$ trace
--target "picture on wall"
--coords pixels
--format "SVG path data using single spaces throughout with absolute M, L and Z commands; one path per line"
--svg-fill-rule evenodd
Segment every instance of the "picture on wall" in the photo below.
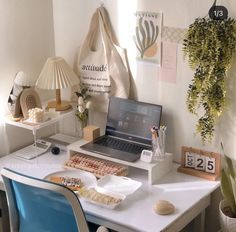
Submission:
M 138 11 L 135 13 L 136 19 L 136 26 L 135 31 L 134 40 L 137 50 L 137 58 L 138 60 L 152 63 L 159 65 L 161 64 L 161 41 L 162 19 L 162 13 L 160 12 L 148 12 Z

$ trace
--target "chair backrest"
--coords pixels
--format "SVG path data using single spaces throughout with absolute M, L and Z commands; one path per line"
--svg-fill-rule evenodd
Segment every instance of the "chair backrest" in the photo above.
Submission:
M 78 198 L 75 193 L 66 187 L 43 180 L 24 175 L 5 168 L 1 172 L 5 187 L 9 209 L 11 229 L 12 232 L 65 232 L 87 232 L 89 231 L 87 223 L 85 218 L 84 213 Z

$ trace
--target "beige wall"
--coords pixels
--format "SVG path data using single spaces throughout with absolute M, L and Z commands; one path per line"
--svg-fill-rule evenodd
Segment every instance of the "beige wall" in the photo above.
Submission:
M 224 141 L 226 153 L 236 158 L 234 143 L 236 134 L 235 115 L 235 96 L 233 87 L 230 92 L 230 108 L 221 118 L 215 140 L 212 144 L 202 145 L 198 136 L 193 136 L 196 118 L 187 112 L 185 103 L 187 89 L 193 74 L 183 57 L 181 44 L 178 48 L 178 59 L 177 80 L 175 84 L 158 81 L 158 69 L 154 66 L 140 64 L 135 61 L 132 51 L 134 45 L 132 39 L 134 24 L 134 14 L 135 10 L 154 11 L 163 11 L 163 26 L 186 28 L 196 17 L 204 17 L 213 1 L 197 0 L 182 0 L 178 1 L 150 0 L 118 0 L 104 1 L 105 6 L 109 12 L 112 23 L 121 45 L 128 48 L 129 59 L 137 90 L 137 96 L 139 100 L 163 105 L 163 122 L 168 128 L 167 151 L 175 153 L 175 159 L 179 161 L 180 153 L 180 147 L 184 145 L 219 151 L 219 142 Z M 53 2 L 46 0 L 39 1 L 35 0 L 0 0 L 0 31 L 1 35 L 0 46 L 0 102 L 1 112 L 6 111 L 7 98 L 16 72 L 20 70 L 24 71 L 34 79 L 36 79 L 46 58 L 54 54 L 54 44 L 56 55 L 63 56 L 73 67 L 78 49 L 86 33 L 92 13 L 99 5 L 101 1 L 93 0 L 84 1 L 80 0 L 54 0 Z M 7 128 L 10 145 L 10 150 L 26 144 L 25 139 L 20 139 L 13 142 L 11 138 L 17 136 L 17 130 Z M 220 2 L 228 8 L 231 17 L 236 17 L 236 9 L 233 5 L 233 0 Z M 93 123 L 104 126 L 106 115 L 95 114 L 91 119 Z M 234 61 L 234 67 L 230 73 L 230 85 L 234 86 L 236 65 Z M 48 97 L 48 91 L 40 95 L 42 100 Z M 28 142 L 32 137 L 30 133 L 26 130 L 26 136 Z M 69 97 L 69 92 L 65 91 L 62 95 Z M 1 146 L 0 154 L 4 154 L 3 146 Z M 67 128 L 75 127 L 69 123 Z
M 180 156 L 180 146 L 185 145 L 218 151 L 220 140 L 224 142 L 226 153 L 236 158 L 234 143 L 236 134 L 235 115 L 235 99 L 234 88 L 230 89 L 230 108 L 221 118 L 216 139 L 211 145 L 202 146 L 199 137 L 193 137 L 196 118 L 187 112 L 185 102 L 187 89 L 193 73 L 183 59 L 181 45 L 178 46 L 178 59 L 177 80 L 175 84 L 158 81 L 157 67 L 153 66 L 140 64 L 136 62 L 132 53 L 132 38 L 134 26 L 134 14 L 135 10 L 154 11 L 163 11 L 163 26 L 186 28 L 197 16 L 204 17 L 213 1 L 197 0 L 182 0 L 178 1 L 150 0 L 116 0 L 110 1 L 103 1 L 109 13 L 113 26 L 122 46 L 127 47 L 132 71 L 136 84 L 138 100 L 161 104 L 163 105 L 163 123 L 168 126 L 168 135 L 167 150 L 174 153 L 177 161 Z M 91 15 L 99 5 L 101 1 L 93 0 L 84 1 L 80 0 L 54 0 L 52 8 L 52 2 L 47 0 L 20 0 L 0 0 L 0 32 L 1 36 L 0 45 L 0 112 L 5 112 L 7 108 L 6 102 L 16 71 L 23 70 L 34 79 L 36 79 L 47 57 L 54 55 L 54 42 L 56 55 L 63 56 L 74 67 L 77 51 L 87 31 Z M 11 138 L 21 134 L 22 130 L 13 130 L 10 126 L 7 130 L 11 150 L 25 144 L 32 138 L 31 133 L 25 132 L 27 139 L 18 139 L 13 142 Z M 233 5 L 233 0 L 221 1 L 223 5 L 227 6 L 231 17 L 236 17 L 236 9 Z M 106 115 L 96 115 L 91 120 L 99 125 L 104 126 Z M 230 86 L 234 86 L 236 66 L 234 61 L 234 67 L 230 72 Z M 48 92 L 40 93 L 42 100 L 49 97 Z M 0 146 L 0 154 L 5 154 L 4 146 Z M 69 93 L 66 90 L 63 94 L 68 97 Z M 73 128 L 73 125 L 68 125 L 68 128 Z
M 155 66 L 137 63 L 133 54 L 134 44 L 132 39 L 134 27 L 134 13 L 136 10 L 151 11 L 163 11 L 163 22 L 164 26 L 185 28 L 197 17 L 205 17 L 213 1 L 199 0 L 180 0 L 176 1 L 166 0 L 104 0 L 103 2 L 110 15 L 114 30 L 119 39 L 121 46 L 128 48 L 129 59 L 137 90 L 137 96 L 139 100 L 163 105 L 163 123 L 167 125 L 168 129 L 167 142 L 167 151 L 174 153 L 176 161 L 180 159 L 180 149 L 182 145 L 197 147 L 213 151 L 220 151 L 220 141 L 224 142 L 226 152 L 236 158 L 236 152 L 234 146 L 234 142 L 236 134 L 234 122 L 235 108 L 234 103 L 224 117 L 220 120 L 221 130 L 217 132 L 215 141 L 211 144 L 202 145 L 199 136 L 194 136 L 196 117 L 188 113 L 185 102 L 187 89 L 193 75 L 193 71 L 188 67 L 187 62 L 183 60 L 182 46 L 178 45 L 177 60 L 177 76 L 176 83 L 172 83 L 162 82 L 158 80 L 158 70 Z M 90 20 L 92 14 L 99 5 L 101 1 L 93 0 L 81 1 L 83 0 L 72 0 L 68 1 L 60 0 L 53 0 L 55 40 L 55 50 L 57 55 L 63 56 L 69 61 L 71 65 L 75 65 L 75 60 L 78 48 L 81 44 L 84 37 L 87 31 Z M 236 18 L 236 9 L 234 0 L 217 1 L 218 4 L 224 4 L 229 10 L 229 15 Z M 105 115 L 94 114 L 93 122 L 103 127 L 106 119 Z M 235 81 L 236 66 L 234 67 L 231 77 Z M 233 98 L 231 102 L 235 102 Z
M 7 110 L 7 99 L 12 86 L 12 82 L 15 76 L 15 73 L 22 70 L 31 77 L 36 80 L 43 65 L 47 57 L 54 55 L 54 39 L 53 24 L 52 1 L 48 0 L 0 0 L 0 33 L 1 37 L 0 42 L 0 117 L 2 120 L 2 116 Z M 6 126 L 7 138 L 3 126 L 0 126 L 0 155 L 6 154 L 7 150 L 14 150 L 29 143 L 32 139 L 32 132 L 25 130 L 17 129 L 11 126 Z M 45 93 L 48 94 L 47 92 L 41 92 L 41 99 L 45 98 Z M 9 140 L 9 146 L 6 147 L 7 139 Z

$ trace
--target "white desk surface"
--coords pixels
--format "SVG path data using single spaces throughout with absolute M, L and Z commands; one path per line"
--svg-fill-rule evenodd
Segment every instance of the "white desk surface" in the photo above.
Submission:
M 148 185 L 140 170 L 134 169 L 131 170 L 129 177 L 143 182 L 143 186 L 132 195 L 127 197 L 123 203 L 113 210 L 107 209 L 84 202 L 81 202 L 86 214 L 87 220 L 104 225 L 111 228 L 122 232 L 139 231 L 151 232 L 166 231 L 176 232 L 180 230 L 204 210 L 210 203 L 210 194 L 219 186 L 219 182 L 209 181 L 177 172 L 176 169 L 178 165 L 174 165 L 173 170 L 155 185 Z M 49 174 L 63 169 L 62 165 L 68 157 L 65 152 L 64 152 L 57 156 L 53 155 L 49 152 L 31 161 L 24 161 L 10 155 L 0 158 L 0 170 L 4 167 L 6 167 L 33 177 L 42 178 Z M 160 199 L 168 200 L 174 204 L 176 208 L 175 214 L 164 216 L 158 215 L 154 212 L 153 207 L 154 203 Z M 5 190 L 2 181 L 0 177 L 0 189 Z

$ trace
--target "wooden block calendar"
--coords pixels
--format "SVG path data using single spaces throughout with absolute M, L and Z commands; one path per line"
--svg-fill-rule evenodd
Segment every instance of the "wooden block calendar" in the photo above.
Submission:
M 178 169 L 179 172 L 182 172 L 186 174 L 192 175 L 210 180 L 215 180 L 220 176 L 221 156 L 219 153 L 216 153 L 190 147 L 183 146 L 182 148 L 182 152 L 181 165 Z

